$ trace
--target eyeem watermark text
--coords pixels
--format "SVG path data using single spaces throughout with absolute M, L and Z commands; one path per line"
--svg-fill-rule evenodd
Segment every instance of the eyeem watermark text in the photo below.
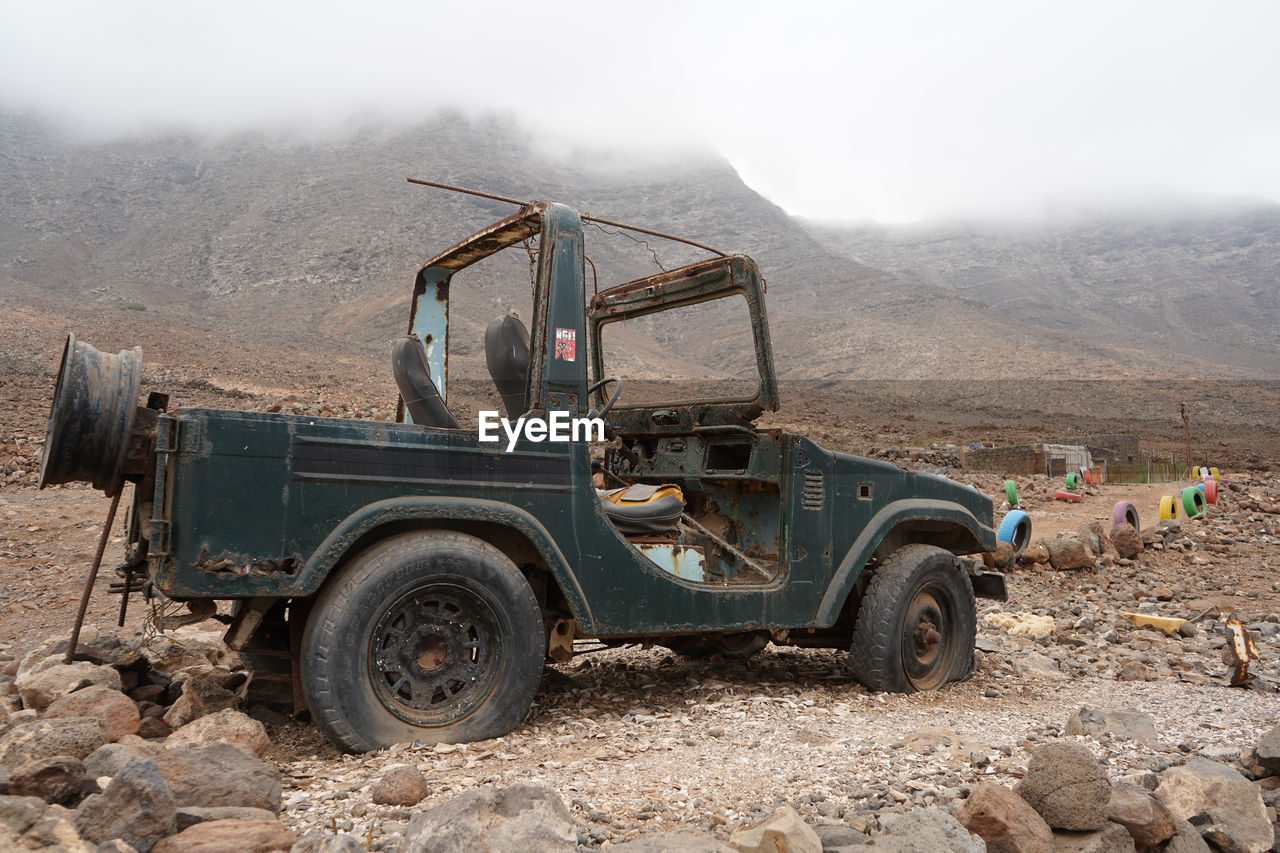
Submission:
M 605 441 L 604 421 L 600 418 L 571 417 L 568 411 L 551 411 L 548 418 L 520 416 L 513 424 L 507 417 L 500 417 L 496 410 L 480 410 L 479 415 L 479 426 L 478 437 L 481 442 L 499 442 L 501 438 L 498 431 L 500 426 L 507 439 L 506 453 L 512 451 L 521 435 L 531 442 Z

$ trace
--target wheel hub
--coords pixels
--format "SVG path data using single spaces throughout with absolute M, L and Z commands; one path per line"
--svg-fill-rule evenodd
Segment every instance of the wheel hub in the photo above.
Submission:
M 377 698 L 393 713 L 416 726 L 440 726 L 454 723 L 476 710 L 491 690 L 501 658 L 501 642 L 496 615 L 484 599 L 465 587 L 441 584 L 409 593 L 388 606 L 375 625 L 369 648 L 369 672 Z
M 952 617 L 940 598 L 928 586 L 917 591 L 909 603 L 904 624 L 903 663 L 908 678 L 917 689 L 929 689 L 938 685 L 946 676 L 947 663 L 949 659 L 948 636 L 952 629 Z

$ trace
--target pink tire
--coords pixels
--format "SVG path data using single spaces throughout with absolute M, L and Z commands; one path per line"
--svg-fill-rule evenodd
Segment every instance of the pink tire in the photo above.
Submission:
M 1140 524 L 1138 512 L 1131 502 L 1121 501 L 1114 506 L 1112 519 L 1113 525 L 1119 525 L 1125 523 L 1131 524 L 1134 528 L 1140 532 Z
M 1209 477 L 1204 480 L 1204 496 L 1207 503 L 1215 505 L 1218 503 L 1218 482 Z

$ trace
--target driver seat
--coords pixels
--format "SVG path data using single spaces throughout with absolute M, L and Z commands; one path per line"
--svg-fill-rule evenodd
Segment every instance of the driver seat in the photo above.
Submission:
M 416 336 L 410 335 L 395 340 L 392 347 L 392 360 L 393 374 L 402 399 L 414 423 L 423 426 L 440 428 L 459 429 L 460 425 L 445 405 L 431 376 L 425 350 L 420 340 Z
M 484 341 L 487 367 L 503 402 L 508 417 L 514 418 L 523 414 L 527 407 L 526 393 L 529 367 L 530 339 L 526 326 L 513 312 L 493 320 L 486 328 Z

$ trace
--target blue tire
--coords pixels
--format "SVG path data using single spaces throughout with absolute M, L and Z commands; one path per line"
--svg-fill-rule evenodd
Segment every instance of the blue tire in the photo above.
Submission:
M 1025 511 L 1013 510 L 1006 515 L 997 529 L 997 540 L 1009 543 L 1013 548 L 1015 555 L 1020 555 L 1030 541 L 1032 528 L 1032 522 L 1030 516 Z

